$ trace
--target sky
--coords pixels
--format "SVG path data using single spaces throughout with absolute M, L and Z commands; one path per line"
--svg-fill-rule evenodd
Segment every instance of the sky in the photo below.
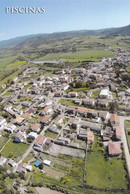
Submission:
M 4 40 L 20 36 L 34 34 L 59 32 L 77 30 L 100 29 L 114 27 L 120 27 L 125 26 L 130 24 L 130 0 L 0 0 L 0 40 Z M 30 13 L 26 14 L 22 14 L 18 13 L 17 14 L 5 13 L 5 8 L 8 7 L 22 7 L 20 6 L 27 7 L 40 7 L 38 8 L 45 7 L 45 13 L 41 14 L 37 13 L 37 14 Z

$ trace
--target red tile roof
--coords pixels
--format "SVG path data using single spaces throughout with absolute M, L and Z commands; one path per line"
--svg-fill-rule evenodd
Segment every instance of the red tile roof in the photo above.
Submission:
M 110 122 L 113 123 L 119 123 L 120 122 L 119 118 L 117 114 L 112 114 L 110 118 Z
M 37 131 L 41 126 L 41 124 L 37 123 L 36 123 L 32 125 L 31 128 L 32 130 Z
M 46 122 L 50 120 L 51 116 L 47 115 L 43 117 L 42 116 L 41 121 L 42 121 Z
M 123 152 L 122 151 L 120 147 L 120 142 L 110 142 L 109 141 L 108 146 L 109 155 L 119 155 Z
M 45 142 L 43 141 L 47 138 L 45 136 L 39 135 L 35 141 L 35 144 L 39 144 L 41 145 Z

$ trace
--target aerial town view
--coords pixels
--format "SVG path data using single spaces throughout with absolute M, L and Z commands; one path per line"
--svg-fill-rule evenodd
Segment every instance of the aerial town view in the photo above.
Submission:
M 76 30 L 51 33 L 36 33 L 29 35 L 18 36 L 3 38 L 0 39 L 0 194 L 24 194 L 28 193 L 41 194 L 76 194 L 80 193 L 85 194 L 130 194 L 130 25 L 128 24 L 122 27 L 108 28 L 101 28 L 97 30 Z M 1 32 L 0 37 L 4 36 Z

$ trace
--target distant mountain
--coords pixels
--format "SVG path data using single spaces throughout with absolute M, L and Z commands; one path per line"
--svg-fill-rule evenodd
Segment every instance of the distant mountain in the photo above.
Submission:
M 14 38 L 7 40 L 0 41 L 0 49 L 7 48 L 11 46 L 15 46 L 19 44 L 25 40 L 29 38 L 31 38 L 35 36 L 36 35 L 25 35 L 27 36 L 23 36 Z
M 50 34 L 42 34 L 30 35 L 19 37 L 14 38 L 9 40 L 0 41 L 0 49 L 12 47 L 13 48 L 18 49 L 21 47 L 34 47 L 34 48 L 48 41 L 48 42 L 51 41 L 58 39 L 68 39 L 72 37 L 84 35 L 105 35 L 112 36 L 110 35 L 116 36 L 114 35 L 126 36 L 130 36 L 130 25 L 127 26 L 118 28 L 112 28 L 96 30 L 82 30 L 74 31 L 62 32 L 58 32 Z
M 102 31 L 101 35 L 102 34 L 115 35 L 117 34 L 123 36 L 130 36 L 130 25 L 127 26 L 118 28 L 105 29 L 107 30 Z

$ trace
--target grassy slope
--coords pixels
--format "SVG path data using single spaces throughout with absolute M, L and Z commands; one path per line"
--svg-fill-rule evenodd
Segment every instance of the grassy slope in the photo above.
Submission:
M 93 152 L 87 154 L 87 178 L 87 184 L 93 186 L 101 188 L 115 188 L 122 189 L 122 188 L 126 189 L 127 187 L 127 182 L 125 177 L 126 173 L 123 166 L 123 162 L 122 160 L 118 160 L 115 158 L 111 158 L 110 161 L 105 161 L 103 154 L 100 152 Z

